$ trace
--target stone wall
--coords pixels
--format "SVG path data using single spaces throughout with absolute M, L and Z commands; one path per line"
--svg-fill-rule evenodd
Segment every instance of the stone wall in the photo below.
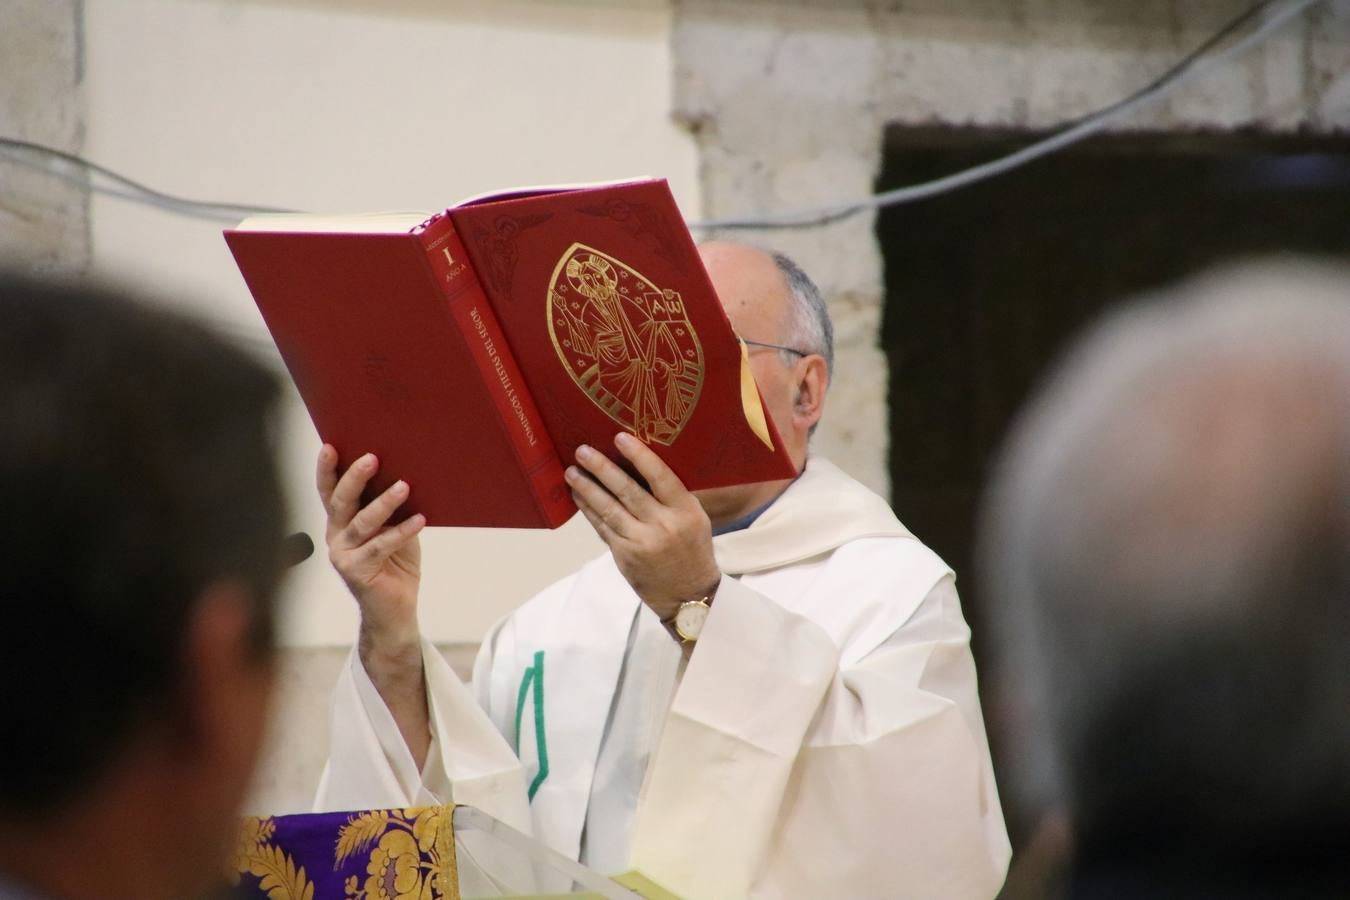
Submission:
M 0 136 L 40 143 L 78 154 L 83 140 L 81 5 L 77 0 L 0 0 Z M 0 147 L 0 263 L 32 273 L 80 273 L 88 267 L 90 252 L 87 194 L 79 187 L 12 160 Z
M 676 115 L 695 133 L 700 147 L 704 211 L 709 218 L 820 205 L 870 194 L 878 171 L 888 126 L 963 126 L 1038 131 L 1107 105 L 1139 89 L 1249 6 L 1249 0 L 907 0 L 903 2 L 769 2 L 765 0 L 676 0 L 673 33 Z M 1334 131 L 1350 127 L 1350 2 L 1324 3 L 1242 58 L 1123 123 L 1122 128 L 1145 130 L 1240 129 Z M 745 239 L 778 247 L 796 257 L 827 294 L 837 328 L 838 362 L 826 417 L 817 433 L 816 446 L 876 490 L 887 492 L 887 365 L 878 346 L 883 299 L 881 257 L 869 213 L 827 227 L 798 231 L 738 232 Z

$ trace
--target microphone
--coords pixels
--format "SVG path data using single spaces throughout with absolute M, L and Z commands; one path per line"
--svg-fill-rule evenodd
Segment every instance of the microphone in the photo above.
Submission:
M 296 532 L 285 537 L 282 542 L 282 559 L 284 567 L 288 568 L 293 567 L 304 561 L 313 554 L 315 546 L 311 538 L 305 532 Z

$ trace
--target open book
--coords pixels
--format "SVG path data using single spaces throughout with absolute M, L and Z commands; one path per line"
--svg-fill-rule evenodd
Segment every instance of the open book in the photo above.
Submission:
M 322 438 L 337 447 L 342 468 L 368 450 L 382 460 L 370 496 L 401 478 L 413 487 L 400 515 L 422 512 L 433 526 L 558 527 L 576 512 L 562 474 L 583 442 L 619 460 L 612 437 L 623 429 L 647 441 L 691 490 L 792 477 L 796 472 L 763 406 L 742 345 L 733 332 L 664 180 L 642 180 L 572 188 L 530 189 L 470 200 L 437 215 L 393 214 L 341 217 L 278 215 L 251 218 L 225 233 L 226 240 Z

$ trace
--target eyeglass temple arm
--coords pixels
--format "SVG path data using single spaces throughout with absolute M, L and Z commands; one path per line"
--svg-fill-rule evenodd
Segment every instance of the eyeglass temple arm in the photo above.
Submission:
M 741 342 L 747 345 L 779 350 L 793 353 L 798 355 L 805 356 L 812 355 L 805 351 L 795 348 L 782 345 L 740 338 Z

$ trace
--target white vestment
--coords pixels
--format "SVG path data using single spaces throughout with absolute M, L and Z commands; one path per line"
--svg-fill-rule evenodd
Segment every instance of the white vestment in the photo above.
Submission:
M 424 649 L 434 745 L 420 774 L 390 715 L 354 653 L 335 691 L 330 761 L 319 790 L 317 808 L 337 810 L 451 802 L 473 805 L 605 873 L 636 869 L 683 897 L 993 898 L 1002 883 L 1010 854 L 979 705 L 968 633 L 948 566 L 903 528 L 884 501 L 819 457 L 811 457 L 804 473 L 749 528 L 713 538 L 723 576 L 704 629 L 687 664 L 674 641 L 628 586 L 608 553 L 540 593 L 494 628 L 480 650 L 471 693 L 429 644 Z

